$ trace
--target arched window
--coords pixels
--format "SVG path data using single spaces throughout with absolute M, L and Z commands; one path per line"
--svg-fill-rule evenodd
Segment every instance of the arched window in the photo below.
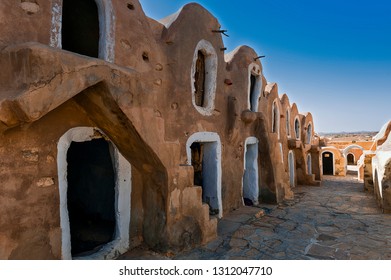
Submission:
M 310 123 L 307 127 L 307 131 L 306 144 L 310 144 L 312 139 L 312 124 Z
M 278 105 L 276 100 L 275 100 L 272 105 L 272 132 L 274 133 L 278 133 L 278 138 L 279 136 L 279 121 L 280 117 Z
M 255 63 L 251 63 L 249 66 L 249 82 L 248 107 L 251 111 L 256 112 L 258 111 L 258 103 L 260 94 L 262 87 L 262 81 L 261 70 L 259 65 Z
M 191 74 L 192 101 L 194 108 L 203 115 L 212 115 L 214 108 L 214 104 L 216 88 L 217 68 L 217 56 L 215 51 L 211 43 L 205 40 L 201 40 L 197 45 L 194 53 Z
M 300 137 L 300 123 L 298 118 L 296 118 L 294 123 L 295 135 L 296 139 L 298 139 L 299 141 Z

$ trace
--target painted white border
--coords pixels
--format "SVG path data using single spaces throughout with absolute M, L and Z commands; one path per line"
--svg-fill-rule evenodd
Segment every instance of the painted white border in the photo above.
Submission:
M 222 219 L 223 213 L 222 201 L 221 188 L 222 179 L 221 156 L 221 143 L 220 138 L 218 134 L 213 132 L 198 132 L 191 135 L 188 139 L 186 143 L 187 164 L 191 166 L 191 145 L 195 142 L 205 143 L 216 142 L 216 149 L 217 171 L 217 195 L 219 212 L 218 217 Z
M 257 64 L 253 62 L 248 66 L 248 109 L 254 112 L 258 112 L 258 108 L 260 93 L 261 95 L 262 85 L 262 74 L 261 67 Z M 252 96 L 252 100 L 250 100 L 251 94 L 251 75 L 254 75 L 256 78 L 254 89 L 255 94 Z
M 115 207 L 116 227 L 113 241 L 110 242 L 101 248 L 98 252 L 79 259 L 111 259 L 127 251 L 129 247 L 129 231 L 131 208 L 131 165 L 119 152 L 117 148 L 110 142 L 114 150 L 113 157 L 113 165 L 115 169 L 116 178 L 115 187 Z M 72 260 L 71 249 L 71 240 L 69 219 L 67 203 L 67 191 L 68 187 L 67 176 L 67 152 L 72 142 L 83 142 L 102 137 L 98 134 L 104 135 L 99 129 L 91 127 L 77 127 L 69 130 L 60 138 L 57 147 L 58 152 L 57 157 L 58 174 L 60 201 L 60 220 L 62 235 L 62 259 Z
M 327 152 L 330 152 L 333 156 L 333 176 L 335 176 L 336 169 L 335 166 L 335 156 L 334 152 L 333 152 L 330 150 L 323 150 L 321 153 L 321 160 L 320 158 L 322 165 L 322 175 L 324 175 L 323 172 L 323 154 Z
M 295 178 L 296 174 L 295 165 L 295 156 L 292 150 L 289 150 L 288 155 L 288 160 L 289 178 L 289 182 L 291 187 L 295 187 L 296 186 L 296 182 Z
M 199 113 L 205 116 L 212 115 L 215 107 L 214 104 L 215 103 L 216 87 L 218 61 L 216 52 L 211 43 L 203 39 L 199 41 L 194 52 L 192 65 L 191 70 L 191 75 L 190 79 L 191 83 L 192 103 L 193 105 Z M 198 51 L 200 51 L 204 54 L 205 58 L 205 81 L 204 106 L 200 106 L 196 105 L 195 100 L 195 89 L 194 82 L 195 84 L 196 63 L 198 56 Z
M 255 175 L 256 187 L 256 191 L 255 196 L 257 197 L 257 201 L 253 201 L 254 205 L 258 205 L 259 201 L 259 181 L 258 162 L 258 146 L 259 140 L 255 137 L 251 136 L 253 137 L 249 137 L 245 140 L 244 147 L 244 166 L 243 164 L 244 169 L 242 181 L 242 202 L 244 206 L 244 176 L 246 168 L 246 162 L 247 146 L 250 145 L 256 145 L 257 148 L 255 158 L 255 163 L 254 168 L 256 171 Z
M 99 58 L 112 63 L 114 62 L 115 52 L 114 54 L 115 34 L 115 18 L 113 10 L 112 1 L 110 0 L 95 0 L 98 9 L 99 25 L 100 34 L 99 43 Z M 50 35 L 50 46 L 57 48 L 62 48 L 62 6 L 63 0 L 52 0 L 52 13 Z

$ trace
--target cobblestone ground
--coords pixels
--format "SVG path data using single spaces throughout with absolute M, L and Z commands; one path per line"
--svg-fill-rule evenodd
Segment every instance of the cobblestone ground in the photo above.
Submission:
M 134 250 L 123 255 L 119 259 L 281 259 L 285 260 L 332 259 L 391 259 L 391 214 L 382 214 L 377 206 L 373 195 L 363 192 L 363 185 L 350 175 L 346 178 L 325 176 L 321 187 L 312 187 L 306 186 L 294 188 L 295 199 L 281 205 L 260 205 L 256 207 L 243 207 L 227 215 L 219 222 L 218 229 L 219 237 L 205 246 L 177 254 L 161 255 L 150 251 L 140 250 Z

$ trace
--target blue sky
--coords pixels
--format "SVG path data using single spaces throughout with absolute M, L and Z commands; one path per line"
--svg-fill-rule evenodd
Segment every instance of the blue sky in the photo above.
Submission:
M 278 82 L 280 94 L 287 93 L 292 103 L 296 102 L 301 112 L 311 111 L 315 120 L 315 131 L 322 132 L 359 131 L 363 130 L 376 131 L 391 118 L 391 1 L 381 0 L 364 1 L 360 0 L 351 1 L 331 0 L 249 0 L 243 1 L 223 0 L 203 0 L 195 1 L 173 0 L 140 0 L 146 15 L 156 19 L 161 19 L 175 12 L 186 3 L 196 2 L 201 4 L 217 17 L 223 28 L 228 30 L 229 38 L 223 38 L 228 52 L 240 45 L 247 45 L 255 49 L 259 55 L 267 55 L 262 60 L 265 76 L 268 82 Z

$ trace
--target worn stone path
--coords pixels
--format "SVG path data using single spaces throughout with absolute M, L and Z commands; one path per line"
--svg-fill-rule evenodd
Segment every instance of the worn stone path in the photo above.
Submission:
M 353 176 L 341 177 L 325 176 L 321 187 L 312 187 L 306 186 L 294 188 L 295 199 L 281 205 L 260 205 L 256 207 L 243 207 L 227 215 L 218 223 L 218 238 L 205 246 L 177 254 L 162 255 L 150 251 L 134 250 L 121 256 L 120 259 L 278 259 L 289 260 L 330 259 L 391 259 L 391 214 L 382 214 L 377 206 L 373 195 L 363 192 L 363 186 Z

